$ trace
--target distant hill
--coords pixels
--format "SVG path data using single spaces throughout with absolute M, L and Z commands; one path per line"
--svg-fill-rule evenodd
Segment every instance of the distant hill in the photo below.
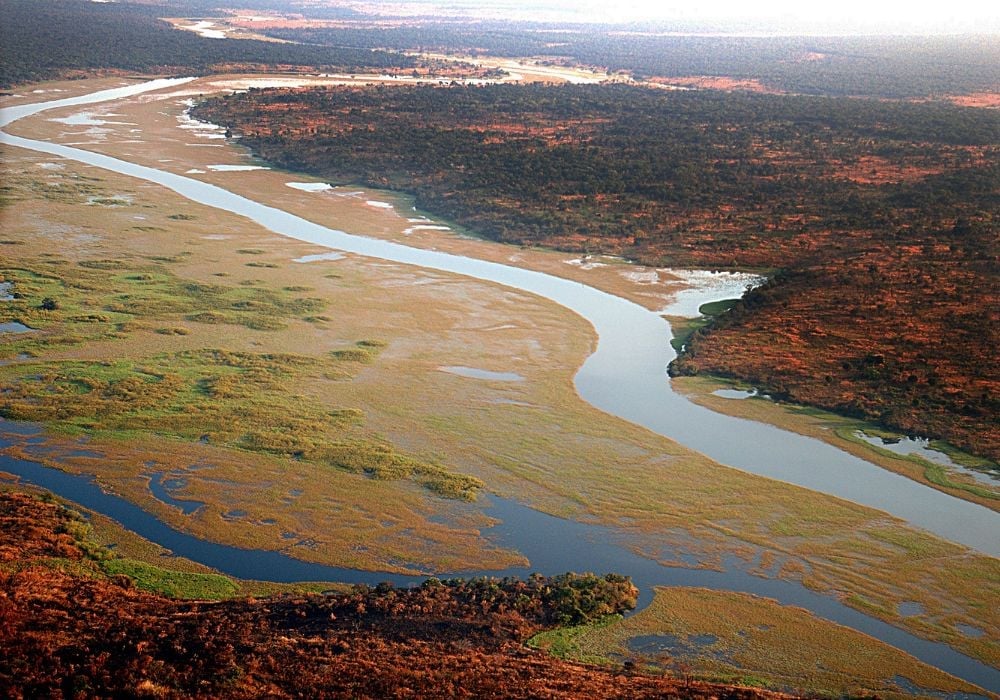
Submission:
M 506 57 L 535 57 L 543 61 L 591 65 L 614 72 L 623 71 L 641 79 L 725 78 L 738 81 L 755 81 L 767 90 L 811 95 L 864 96 L 904 99 L 1000 91 L 1000 44 L 993 35 L 923 36 L 770 37 L 675 35 L 665 28 L 632 25 L 593 26 L 487 22 L 464 23 L 426 21 L 402 26 L 355 25 L 264 30 L 269 36 L 334 47 L 417 49 Z

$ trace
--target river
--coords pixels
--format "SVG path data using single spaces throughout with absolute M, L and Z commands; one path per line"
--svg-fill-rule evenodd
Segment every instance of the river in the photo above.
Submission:
M 72 159 L 165 186 L 192 201 L 242 215 L 281 235 L 345 252 L 469 276 L 537 294 L 574 311 L 592 324 L 599 338 L 596 350 L 585 362 L 574 379 L 579 395 L 592 405 L 686 445 L 723 464 L 774 479 L 778 479 L 881 510 L 935 534 L 995 557 L 1000 556 L 1000 514 L 985 507 L 955 498 L 888 471 L 820 441 L 763 424 L 719 414 L 692 403 L 671 390 L 665 368 L 676 355 L 670 345 L 671 327 L 661 316 L 637 304 L 577 282 L 526 269 L 354 235 L 320 225 L 205 182 L 72 147 L 21 138 L 0 131 L 0 142 Z M 106 101 L 178 85 L 190 78 L 159 80 L 75 97 L 0 110 L 0 127 L 45 110 Z
M 579 395 L 597 408 L 657 432 L 729 466 L 771 478 L 778 479 L 884 511 L 915 526 L 994 557 L 1000 556 L 1000 513 L 955 498 L 889 472 L 823 442 L 766 425 L 718 414 L 692 403 L 671 390 L 665 369 L 675 355 L 670 345 L 671 329 L 661 316 L 634 303 L 577 282 L 526 269 L 359 236 L 331 229 L 198 180 L 69 146 L 22 138 L 0 132 L 1 143 L 67 158 L 161 185 L 192 201 L 242 215 L 281 235 L 337 250 L 469 276 L 537 294 L 574 311 L 592 324 L 599 338 L 596 350 L 585 362 L 574 379 Z M 941 645 L 923 641 L 843 606 L 829 598 L 816 595 L 816 599 L 797 603 L 829 617 L 834 603 L 858 618 L 843 623 L 855 627 L 861 618 L 886 628 L 866 631 L 948 671 L 989 688 L 1000 688 L 1000 672 Z M 0 127 L 44 110 L 102 102 L 175 86 L 192 79 L 158 80 L 56 101 L 0 109 Z M 596 547 L 586 546 L 572 568 L 607 569 Z M 546 560 L 545 552 L 532 552 L 531 537 L 512 544 L 538 564 Z M 545 517 L 521 506 L 507 504 L 520 509 L 514 520 Z M 637 561 L 621 572 L 635 576 Z M 661 572 L 650 580 L 669 582 Z M 74 501 L 73 492 L 61 494 Z

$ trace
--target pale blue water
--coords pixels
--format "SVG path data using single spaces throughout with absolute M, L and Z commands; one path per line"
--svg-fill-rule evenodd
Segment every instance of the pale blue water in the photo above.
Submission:
M 19 322 L 13 322 L 0 323 L 0 333 L 8 333 L 17 334 L 31 332 L 35 330 Z
M 919 438 L 901 437 L 889 439 L 869 435 L 861 431 L 856 431 L 855 435 L 869 444 L 902 456 L 916 456 L 968 476 L 981 484 L 997 486 L 1000 481 L 1000 471 L 994 470 L 979 470 L 966 467 L 954 461 L 947 454 L 931 448 L 931 441 L 925 438 Z
M 438 369 L 444 372 L 468 378 L 495 381 L 516 382 L 523 381 L 524 377 L 516 373 L 510 372 L 500 372 L 480 369 L 462 366 L 443 366 Z

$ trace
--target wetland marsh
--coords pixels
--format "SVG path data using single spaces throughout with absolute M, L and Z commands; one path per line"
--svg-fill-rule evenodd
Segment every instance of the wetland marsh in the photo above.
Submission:
M 983 659 L 996 660 L 995 639 L 956 634 L 962 626 L 989 626 L 991 586 L 996 561 L 946 543 L 865 508 L 723 468 L 683 448 L 575 402 L 571 383 L 576 367 L 571 359 L 552 366 L 555 346 L 580 362 L 593 348 L 593 331 L 570 313 L 525 294 L 429 271 L 363 260 L 358 252 L 401 252 L 406 262 L 445 267 L 442 256 L 366 240 L 362 249 L 338 233 L 331 238 L 326 227 L 266 209 L 266 224 L 287 226 L 314 245 L 278 241 L 266 232 L 243 233 L 245 225 L 223 217 L 206 228 L 205 219 L 174 219 L 170 227 L 213 252 L 217 260 L 236 260 L 235 247 L 264 251 L 255 257 L 275 267 L 253 267 L 247 271 L 264 279 L 257 287 L 314 287 L 326 296 L 342 285 L 339 302 L 378 279 L 385 280 L 378 312 L 396 315 L 389 324 L 374 310 L 348 333 L 345 314 L 306 308 L 290 323 L 309 353 L 330 352 L 330 334 L 339 341 L 337 352 L 361 338 L 386 338 L 373 368 L 361 368 L 352 380 L 299 386 L 304 396 L 330 401 L 329 388 L 365 415 L 365 430 L 408 452 L 435 457 L 482 481 L 489 492 L 513 495 L 551 513 L 616 525 L 645 556 L 668 561 L 689 557 L 701 566 L 717 566 L 735 551 L 750 560 L 767 550 L 779 576 L 798 579 L 819 590 L 838 593 L 851 604 L 927 636 L 943 638 Z M 573 281 L 544 279 L 547 291 L 571 308 L 583 298 L 609 304 L 608 316 L 596 321 L 602 352 L 613 358 L 608 337 L 648 316 L 657 324 L 636 377 L 652 391 L 664 392 L 669 332 L 656 315 Z M 430 522 L 436 509 L 450 513 L 449 538 L 459 532 L 467 543 L 466 562 L 493 550 L 495 564 L 517 558 L 482 546 L 483 512 L 470 505 L 444 505 L 404 485 L 371 481 L 383 495 L 407 494 L 409 506 Z M 611 411 L 643 425 L 663 418 L 636 415 L 618 375 L 607 373 L 610 365 L 588 360 L 576 378 L 577 388 L 586 399 L 597 392 L 621 404 Z M 381 553 L 356 559 L 370 567 L 410 559 L 422 549 L 427 555 L 422 566 L 447 567 L 437 544 L 418 546 L 411 528 L 400 527 Z M 195 277 L 209 277 L 211 264 L 169 242 L 165 231 L 132 231 L 129 247 L 176 248 L 162 264 Z M 397 294 L 426 293 L 421 319 L 437 315 L 437 324 L 423 332 L 401 333 Z M 525 381 L 489 382 L 470 398 L 466 377 L 442 378 L 441 367 L 461 367 L 516 374 Z M 133 339 L 106 337 L 85 352 L 93 358 L 126 347 L 150 360 L 148 329 L 126 329 Z M 220 321 L 234 343 L 274 350 L 278 329 L 254 329 L 224 317 Z M 156 340 L 174 354 L 209 345 L 213 323 L 181 323 L 195 331 Z M 287 181 L 287 174 L 262 171 L 205 173 L 204 178 L 234 188 L 258 188 L 268 176 Z M 262 536 L 245 527 L 237 536 L 172 513 L 168 517 L 210 539 L 229 538 L 248 545 Z M 389 207 L 368 207 L 367 229 L 388 230 L 393 216 L 400 236 L 407 222 Z M 130 471 L 101 474 L 135 502 L 149 504 Z M 323 254 L 316 242 L 349 252 L 346 259 L 288 265 L 289 257 Z M 293 208 L 316 209 L 306 198 L 317 194 L 283 187 L 269 195 L 280 207 L 284 198 L 298 198 Z M 471 351 L 470 337 L 499 339 L 510 347 L 506 355 Z M 926 614 L 912 618 L 896 614 L 898 601 L 920 598 Z M 502 281 L 526 287 L 540 277 L 511 267 Z M 379 376 L 395 363 L 397 370 L 417 369 L 404 385 Z M 498 268 L 465 259 L 456 271 L 492 274 Z M 561 345 L 549 345 L 559 333 L 537 331 L 547 323 L 572 330 Z M 479 306 L 476 324 L 461 320 L 459 305 Z M 444 293 L 455 298 L 456 307 L 434 313 Z M 206 164 L 179 160 L 161 165 L 172 170 Z M 295 461 L 293 452 L 274 456 L 285 471 Z M 357 475 L 336 475 L 346 490 L 357 486 Z M 74 469 L 93 472 L 99 468 L 80 456 Z M 761 461 L 772 463 L 777 453 L 764 442 Z M 920 578 L 922 586 L 896 580 L 903 571 Z M 709 428 L 705 440 L 712 440 L 732 422 Z M 341 557 L 334 542 L 328 542 L 323 557 Z M 100 147 L 111 151 L 134 148 L 109 141 Z M 691 428 L 685 425 L 670 435 L 686 440 Z M 238 235 L 239 245 L 207 236 Z M 74 351 L 64 350 L 44 360 L 68 359 Z M 675 413 L 687 403 L 680 401 L 658 412 Z M 224 444 L 198 447 L 217 456 Z M 198 206 L 184 209 L 196 218 L 204 213 Z M 80 259 L 93 259 L 93 251 L 74 252 Z M 634 360 L 637 347 L 633 338 L 626 348 Z M 244 508 L 240 503 L 227 503 L 224 512 Z M 733 502 L 732 493 L 745 494 L 745 503 Z M 196 185 L 169 180 L 184 189 Z M 684 543 L 678 551 L 665 542 Z M 970 543 L 988 549 L 991 542 Z

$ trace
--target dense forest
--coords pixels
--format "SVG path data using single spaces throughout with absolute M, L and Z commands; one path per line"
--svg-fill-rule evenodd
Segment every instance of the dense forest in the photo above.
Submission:
M 803 94 L 873 96 L 897 98 L 928 97 L 996 90 L 1000 85 L 996 68 L 1000 63 L 1000 46 L 991 36 L 891 37 L 777 37 L 689 36 L 654 33 L 649 27 L 557 27 L 539 24 L 511 24 L 487 23 L 463 24 L 428 21 L 397 26 L 352 26 L 266 30 L 267 35 L 309 44 L 354 48 L 442 51 L 509 57 L 535 56 L 554 62 L 577 63 L 632 73 L 636 78 L 711 76 L 759 81 L 765 89 Z
M 1000 303 L 996 218 L 1000 180 L 1000 113 L 941 104 L 702 91 L 669 92 L 618 85 L 577 86 L 499 85 L 484 87 L 413 87 L 255 91 L 202 103 L 195 115 L 230 127 L 260 156 L 282 167 L 310 172 L 336 182 L 393 188 L 414 195 L 417 206 L 499 241 L 618 254 L 653 265 L 784 270 L 773 285 L 752 297 L 713 332 L 696 335 L 674 372 L 713 372 L 754 382 L 778 395 L 875 420 L 909 433 L 944 438 L 984 456 L 1000 457 L 1000 428 L 996 423 L 1000 377 L 995 361 Z
M 126 575 L 104 576 L 95 566 L 95 559 L 114 555 L 86 540 L 87 523 L 63 507 L 18 493 L 0 493 L 0 692 L 6 697 L 202 697 L 225 698 L 346 697 L 358 698 L 437 697 L 579 698 L 584 697 L 765 699 L 791 696 L 568 663 L 523 646 L 524 640 L 543 629 L 626 610 L 635 605 L 636 589 L 626 577 L 567 574 L 551 578 L 428 581 L 416 588 L 358 587 L 353 592 L 210 601 L 175 600 L 142 590 Z
M 181 71 L 207 72 L 271 67 L 309 67 L 331 70 L 355 71 L 364 68 L 403 68 L 414 66 L 413 60 L 398 53 L 346 47 L 334 48 L 249 40 L 211 39 L 175 29 L 158 18 L 197 7 L 145 5 L 126 3 L 98 3 L 85 0 L 0 0 L 0 87 L 60 77 L 79 76 L 102 69 L 166 73 Z

